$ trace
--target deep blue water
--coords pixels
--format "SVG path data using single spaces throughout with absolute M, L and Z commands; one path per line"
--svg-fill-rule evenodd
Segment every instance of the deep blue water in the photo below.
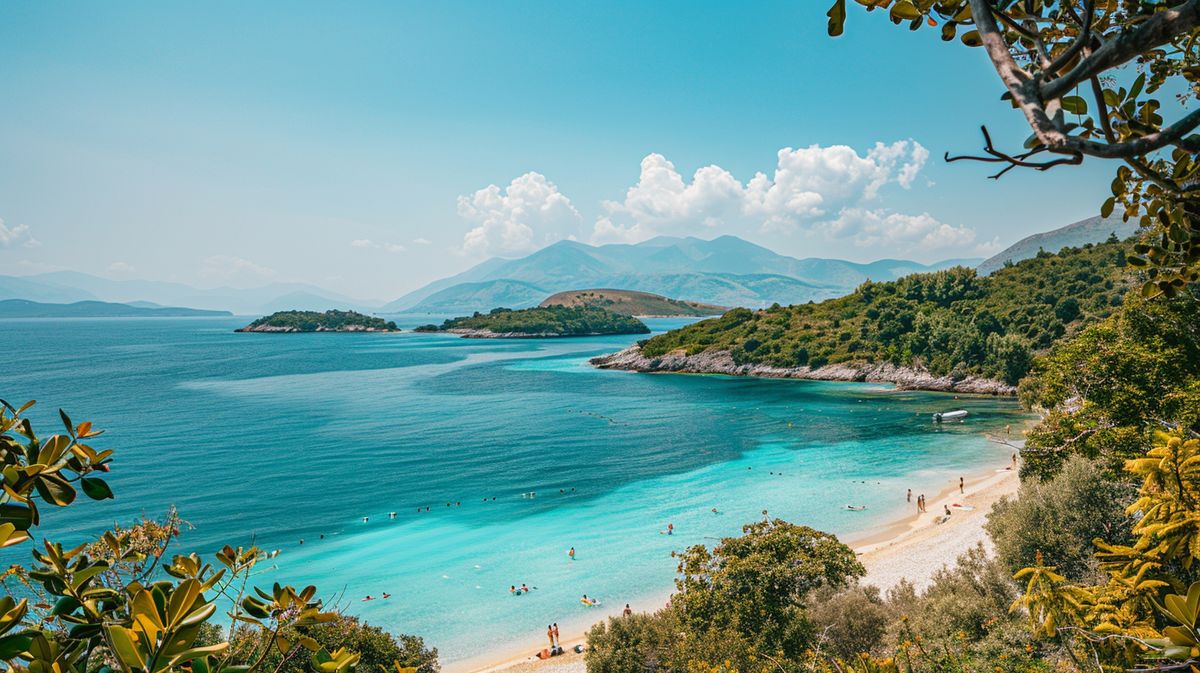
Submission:
M 891 391 L 882 386 L 597 371 L 585 365 L 588 357 L 622 348 L 635 336 L 528 341 L 461 339 L 441 334 L 233 334 L 246 319 L 0 320 L 0 396 L 15 403 L 38 398 L 32 417 L 46 435 L 58 426 L 57 407 L 108 431 L 96 446 L 117 450 L 110 481 L 118 498 L 45 513 L 45 532 L 65 541 L 84 539 L 108 523 L 161 513 L 174 503 L 193 526 L 181 542 L 186 549 L 209 553 L 227 542 L 283 550 L 261 580 L 315 584 L 372 623 L 425 636 L 452 666 L 486 650 L 540 645 L 546 622 L 576 629 L 627 602 L 648 607 L 668 591 L 674 574 L 670 551 L 734 532 L 763 511 L 845 535 L 880 525 L 904 507 L 904 488 L 934 493 L 961 476 L 1007 462 L 1008 452 L 987 442 L 981 434 L 1021 419 L 1013 401 Z M 928 413 L 960 406 L 972 410 L 967 423 L 936 428 Z M 584 608 L 577 599 L 584 593 L 602 598 L 604 608 Z M 515 599 L 507 587 L 524 582 L 539 589 Z M 357 598 L 387 591 L 393 598 L 364 603 Z M 846 503 L 868 504 L 868 512 L 847 512 Z M 650 321 L 657 330 L 682 321 Z M 671 521 L 675 535 L 659 534 Z

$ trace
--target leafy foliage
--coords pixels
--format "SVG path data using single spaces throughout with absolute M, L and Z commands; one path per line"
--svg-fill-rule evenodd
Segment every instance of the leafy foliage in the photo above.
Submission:
M 572 307 L 554 305 L 520 310 L 497 308 L 486 314 L 476 312 L 474 315 L 447 320 L 441 325 L 440 330 L 479 330 L 500 334 L 539 336 L 575 336 L 605 334 L 643 334 L 651 331 L 645 324 L 629 315 L 620 315 L 604 309 L 590 306 Z
M 1029 370 L 1033 352 L 1047 348 L 1063 335 L 1109 316 L 1126 290 L 1123 270 L 1115 261 L 1121 242 L 1062 250 L 1058 255 L 1042 254 L 983 277 L 961 267 L 925 274 L 915 274 L 887 283 L 866 282 L 850 295 L 825 302 L 759 310 L 735 309 L 716 319 L 702 321 L 649 339 L 642 346 L 642 353 L 654 358 L 679 349 L 691 354 L 707 351 L 729 351 L 738 363 L 757 363 L 780 367 L 815 367 L 846 362 L 889 362 L 899 365 L 923 366 L 936 375 L 979 375 L 1015 383 Z
M 238 331 L 281 331 L 304 332 L 329 331 L 400 331 L 394 322 L 352 311 L 329 310 L 324 312 L 306 311 L 281 311 L 258 319 Z
M 729 308 L 699 302 L 674 299 L 646 292 L 608 289 L 592 289 L 563 292 L 553 295 L 542 302 L 540 306 L 545 307 L 557 305 L 568 306 L 588 306 L 600 308 L 624 315 L 641 316 L 703 316 L 720 315 Z
M 0 598 L 0 657 L 13 673 L 159 673 L 178 670 L 193 673 L 258 673 L 270 658 L 304 660 L 315 673 L 344 673 L 359 663 L 360 655 L 337 641 L 331 649 L 308 634 L 340 619 L 337 614 L 325 610 L 313 586 L 298 589 L 276 583 L 267 590 L 251 585 L 254 568 L 266 556 L 260 549 L 226 546 L 208 563 L 195 554 L 166 556 L 183 523 L 172 511 L 162 523 L 150 521 L 104 533 L 99 540 L 70 549 L 46 539 L 34 548 L 31 567 L 13 566 L 0 577 L 7 594 Z M 111 451 L 97 451 L 88 444 L 100 434 L 88 421 L 77 425 L 60 410 L 66 433 L 40 439 L 24 413 L 33 403 L 17 409 L 4 402 L 0 412 L 0 460 L 3 464 L 4 491 L 0 491 L 0 535 L 8 547 L 31 541 L 45 507 L 66 507 L 76 499 L 76 484 L 93 500 L 114 497 L 109 485 L 92 474 L 110 469 Z M 240 635 L 238 648 L 221 638 L 212 620 L 220 605 Z
M 440 667 L 437 658 L 437 650 L 427 648 L 420 637 L 408 635 L 394 636 L 378 627 L 367 624 L 356 617 L 338 614 L 334 619 L 321 623 L 293 626 L 282 631 L 279 636 L 288 642 L 298 642 L 304 639 L 310 639 L 329 651 L 342 650 L 355 652 L 359 658 L 355 666 L 356 673 L 396 673 L 398 669 L 408 669 L 409 673 L 438 673 Z M 262 666 L 273 673 L 311 673 L 311 665 L 308 659 L 295 650 L 285 653 L 276 648 L 268 651 Z M 258 647 L 259 635 L 253 627 L 244 626 L 235 629 L 229 645 L 236 652 L 253 653 Z
M 1042 481 L 1031 478 L 1022 484 L 1018 497 L 1000 499 L 989 513 L 986 529 L 993 541 L 998 559 L 1012 572 L 1037 564 L 1040 555 L 1044 564 L 1054 566 L 1058 572 L 1074 582 L 1092 578 L 1097 571 L 1092 552 L 1092 540 L 1099 538 L 1115 545 L 1130 542 L 1131 520 L 1124 510 L 1133 502 L 1135 490 L 1128 482 L 1108 479 L 1102 467 L 1080 456 L 1072 456 L 1054 477 Z
M 1115 315 L 1055 345 L 1047 355 L 1037 359 L 1030 375 L 1021 384 L 1019 394 L 1024 405 L 1047 410 L 1041 423 L 1027 434 L 1022 474 L 1046 477 L 1053 474 L 1067 457 L 1076 454 L 1103 460 L 1107 471 L 1117 476 L 1125 460 L 1141 455 L 1150 443 L 1152 430 L 1167 421 L 1200 430 L 1200 304 L 1189 293 L 1174 299 L 1145 300 L 1132 295 Z
M 1140 217 L 1140 225 L 1156 234 L 1137 246 L 1129 264 L 1150 267 L 1142 291 L 1146 296 L 1178 294 L 1187 284 L 1200 280 L 1200 133 L 1200 110 L 1187 111 L 1187 103 L 1200 99 L 1200 3 L 1196 0 L 1114 1 L 1078 0 L 855 0 L 869 10 L 886 10 L 891 21 L 914 30 L 937 27 L 943 40 L 959 39 L 969 47 L 983 47 L 1006 91 L 1003 97 L 1023 113 L 1032 133 L 1019 154 L 996 149 L 985 127 L 985 156 L 952 158 L 1002 164 L 994 179 L 1017 167 L 1045 170 L 1064 165 L 1078 165 L 1087 157 L 1120 161 L 1110 197 L 1100 209 L 1105 217 L 1122 205 L 1125 219 Z M 841 35 L 846 19 L 846 0 L 836 0 L 828 12 L 830 35 Z M 1135 62 L 1140 72 L 1131 82 L 1122 69 Z

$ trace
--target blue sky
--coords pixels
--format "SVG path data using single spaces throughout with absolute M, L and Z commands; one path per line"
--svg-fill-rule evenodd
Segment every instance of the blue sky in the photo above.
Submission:
M 635 2 L 377 3 L 111 2 L 46 3 L 11 0 L 0 5 L 0 273 L 26 274 L 66 267 L 116 278 L 170 279 L 200 285 L 255 285 L 277 280 L 303 280 L 363 298 L 389 299 L 496 254 L 512 256 L 563 236 L 589 241 L 635 241 L 657 234 L 738 235 L 786 254 L 867 260 L 898 256 L 921 260 L 984 255 L 1021 237 L 1090 216 L 1105 197 L 1111 169 L 1096 164 L 988 179 L 990 165 L 942 162 L 941 153 L 977 151 L 980 123 L 988 123 L 999 143 L 1016 148 L 1028 134 L 1020 116 L 999 100 L 1000 86 L 981 52 L 941 42 L 933 30 L 911 33 L 853 5 L 844 38 L 825 36 L 825 0 L 773 3 Z

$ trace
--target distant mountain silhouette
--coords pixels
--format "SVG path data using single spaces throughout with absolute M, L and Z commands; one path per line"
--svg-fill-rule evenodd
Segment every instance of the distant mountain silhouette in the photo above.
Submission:
M 60 271 L 27 276 L 0 276 L 0 299 L 23 299 L 37 302 L 67 304 L 82 301 L 96 300 L 145 307 L 164 306 L 229 311 L 240 314 L 259 315 L 284 310 L 372 309 L 374 305 L 303 283 L 272 283 L 258 288 L 238 288 L 226 287 L 202 289 L 175 282 L 140 280 L 113 280 L 74 271 Z
M 866 280 L 887 281 L 911 273 L 938 269 L 957 264 L 974 265 L 979 260 L 951 260 L 930 265 L 904 260 L 887 259 L 865 264 L 833 259 L 788 257 L 734 236 L 723 236 L 713 239 L 659 237 L 636 244 L 590 245 L 574 241 L 560 241 L 519 259 L 491 259 L 457 275 L 431 283 L 384 306 L 382 312 L 408 311 L 438 313 L 485 311 L 495 307 L 520 308 L 534 306 L 551 294 L 583 288 L 598 287 L 647 292 L 664 296 L 719 305 L 758 307 L 775 303 L 792 304 L 844 295 Z
M 977 270 L 980 275 L 987 275 L 1004 266 L 1007 261 L 1016 262 L 1036 256 L 1039 250 L 1055 253 L 1065 247 L 1079 247 L 1089 243 L 1093 244 L 1102 242 L 1115 233 L 1120 240 L 1135 234 L 1139 227 L 1135 219 L 1125 223 L 1119 215 L 1104 219 L 1099 216 L 1094 216 L 1057 229 L 1028 236 L 978 265 Z
M 0 318 L 73 318 L 120 317 L 212 317 L 233 315 L 227 311 L 203 310 L 174 307 L 149 307 L 89 300 L 70 303 L 43 303 L 20 299 L 0 300 Z

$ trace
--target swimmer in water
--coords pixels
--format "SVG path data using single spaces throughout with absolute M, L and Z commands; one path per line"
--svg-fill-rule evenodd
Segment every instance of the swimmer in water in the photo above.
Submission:
M 575 558 L 575 548 L 571 547 L 568 552 L 569 559 L 573 561 Z

